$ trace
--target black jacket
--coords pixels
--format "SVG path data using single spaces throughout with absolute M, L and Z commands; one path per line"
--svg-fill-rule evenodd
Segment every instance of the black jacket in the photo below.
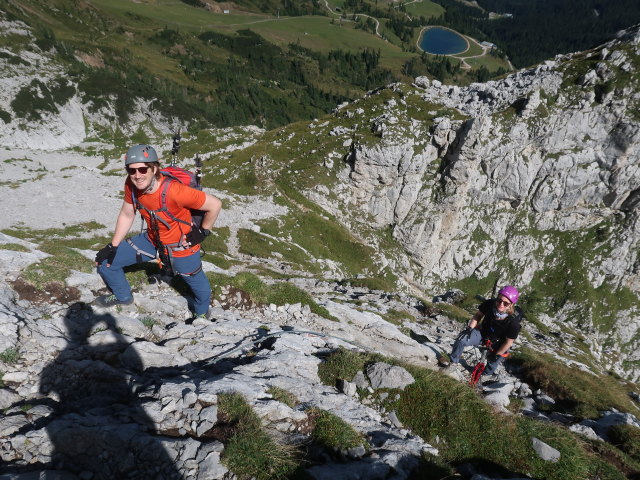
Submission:
M 477 309 L 484 314 L 480 329 L 483 340 L 490 340 L 494 347 L 499 347 L 508 338 L 516 340 L 521 327 L 522 311 L 519 306 L 516 306 L 514 313 L 508 316 L 503 320 L 496 319 L 496 299 L 490 299 L 482 303 Z

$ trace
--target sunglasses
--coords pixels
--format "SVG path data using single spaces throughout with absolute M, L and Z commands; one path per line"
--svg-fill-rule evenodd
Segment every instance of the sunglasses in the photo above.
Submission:
M 136 167 L 138 168 L 130 167 L 126 167 L 126 170 L 129 175 L 133 175 L 137 172 L 141 173 L 142 175 L 146 174 L 150 167 L 146 166 L 142 166 L 144 167 Z
M 496 299 L 497 306 L 498 305 L 503 304 L 501 305 L 507 306 L 511 305 L 512 302 L 505 301 L 500 299 Z

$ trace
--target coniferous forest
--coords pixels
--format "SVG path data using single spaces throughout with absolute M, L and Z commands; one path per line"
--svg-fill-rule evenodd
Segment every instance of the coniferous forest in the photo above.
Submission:
M 224 126 L 252 124 L 271 128 L 304 119 L 311 119 L 330 111 L 338 104 L 393 81 L 408 81 L 422 74 L 454 85 L 486 80 L 507 73 L 506 55 L 515 68 L 522 68 L 552 58 L 557 54 L 585 50 L 612 39 L 617 31 L 640 22 L 640 2 L 636 0 L 534 0 L 478 0 L 478 6 L 456 0 L 432 0 L 445 8 L 442 15 L 428 18 L 408 13 L 409 6 L 385 0 L 344 0 L 340 2 L 317 0 L 237 0 L 233 5 L 271 20 L 287 16 L 294 23 L 299 16 L 331 17 L 315 33 L 325 35 L 328 29 L 346 36 L 351 32 L 370 33 L 371 42 L 351 49 L 349 42 L 330 44 L 321 50 L 292 38 L 278 42 L 253 29 L 251 23 L 236 31 L 204 27 L 196 31 L 130 11 L 126 5 L 122 12 L 106 10 L 97 2 L 86 2 L 86 8 L 78 9 L 79 0 L 23 1 L 42 11 L 40 15 L 30 15 L 14 1 L 3 7 L 8 18 L 23 20 L 34 32 L 36 45 L 44 51 L 53 51 L 67 66 L 67 78 L 46 85 L 36 82 L 22 88 L 11 102 L 15 112 L 51 110 L 69 95 L 69 80 L 76 83 L 84 98 L 96 111 L 108 104 L 113 107 L 114 121 L 127 121 L 136 98 L 147 99 L 168 117 L 191 119 L 195 124 Z M 480 40 L 492 42 L 499 47 L 488 54 L 503 59 L 465 70 L 457 58 L 423 54 L 415 47 L 421 29 L 429 25 L 444 25 Z M 181 0 L 181 14 L 196 17 L 206 8 L 200 0 Z M 98 52 L 102 66 L 87 65 L 75 54 L 79 51 L 92 55 Z M 389 52 L 381 51 L 378 35 L 403 54 L 390 62 Z M 153 62 L 139 62 L 139 50 L 143 45 L 156 55 Z M 124 41 L 113 43 L 102 42 L 103 32 L 116 31 Z M 11 62 L 25 62 L 20 57 L 4 52 Z M 0 121 L 11 121 L 7 112 L 0 110 Z M 137 40 L 135 44 L 129 44 L 127 33 Z M 169 2 L 161 8 L 171 9 Z
M 477 0 L 482 9 L 469 6 L 455 0 L 433 0 L 447 9 L 443 16 L 428 22 L 435 24 L 440 23 L 463 33 L 494 43 L 507 54 L 515 68 L 522 68 L 553 57 L 557 54 L 579 51 L 591 48 L 610 40 L 618 31 L 640 22 L 640 3 L 636 0 L 585 0 L 578 2 L 571 0 Z M 500 15 L 490 18 L 489 11 Z

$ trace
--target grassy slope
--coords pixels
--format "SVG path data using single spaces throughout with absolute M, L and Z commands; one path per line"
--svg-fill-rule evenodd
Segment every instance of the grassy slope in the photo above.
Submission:
M 421 1 L 419 2 L 413 3 L 406 5 L 406 12 L 410 15 L 414 17 L 418 17 L 422 16 L 426 18 L 437 17 L 441 16 L 445 11 L 443 7 L 435 3 L 428 1 Z
M 439 457 L 425 457 L 425 465 L 413 478 L 434 479 L 454 477 L 455 466 L 471 462 L 496 472 L 495 476 L 505 478 L 510 474 L 519 477 L 525 476 L 553 480 L 620 479 L 639 470 L 638 457 L 632 458 L 616 447 L 598 442 L 588 442 L 559 425 L 535 420 L 520 415 L 510 416 L 496 412 L 470 388 L 439 373 L 404 365 L 417 381 L 403 390 L 389 390 L 386 399 L 381 399 L 379 391 L 370 395 L 365 391 L 359 392 L 375 404 L 381 404 L 388 411 L 396 411 L 403 424 L 439 449 Z M 379 361 L 395 363 L 394 359 L 386 359 L 374 354 L 360 354 L 343 350 L 334 351 L 319 367 L 319 377 L 326 385 L 335 385 L 338 379 L 351 379 L 359 371 L 364 371 L 366 365 Z M 614 404 L 626 411 L 637 410 L 628 397 L 626 384 L 608 379 L 606 383 L 607 398 L 605 402 L 593 395 L 585 394 L 583 402 L 584 410 L 599 408 L 605 403 L 610 406 Z M 546 379 L 579 391 L 582 380 L 591 374 L 576 375 L 573 371 L 560 370 L 553 381 L 547 366 L 533 357 L 528 365 L 523 363 L 524 373 L 537 372 Z M 562 452 L 558 463 L 544 462 L 533 452 L 531 437 L 537 438 Z M 619 398 L 621 403 L 607 403 L 614 398 Z M 512 409 L 517 413 L 517 404 Z M 596 393 L 604 392 L 601 387 Z
M 70 2 L 60 0 L 54 2 L 64 7 L 57 10 L 43 7 L 33 0 L 15 0 L 27 11 L 35 12 L 34 17 L 45 21 L 60 40 L 71 42 L 77 48 L 83 47 L 89 51 L 96 48 L 120 51 L 126 48 L 131 51 L 133 57 L 144 61 L 152 73 L 170 77 L 174 81 L 197 88 L 183 75 L 179 75 L 176 61 L 167 57 L 156 47 L 149 44 L 146 38 L 164 27 L 177 30 L 182 33 L 195 35 L 204 31 L 211 30 L 226 34 L 245 28 L 250 28 L 282 48 L 299 41 L 301 45 L 325 53 L 335 48 L 358 52 L 364 47 L 381 51 L 381 66 L 391 69 L 396 75 L 401 76 L 401 69 L 404 62 L 417 54 L 403 51 L 398 42 L 386 42 L 371 34 L 354 28 L 355 24 L 348 21 L 331 23 L 335 16 L 317 17 L 282 17 L 278 19 L 271 15 L 246 12 L 226 14 L 212 12 L 170 0 L 138 3 L 127 0 L 91 0 L 79 8 L 71 19 L 68 14 L 73 10 Z M 413 14 L 428 16 L 439 13 L 442 8 L 429 1 L 410 5 Z M 392 39 L 393 33 L 385 32 Z M 481 58 L 476 63 L 482 64 Z

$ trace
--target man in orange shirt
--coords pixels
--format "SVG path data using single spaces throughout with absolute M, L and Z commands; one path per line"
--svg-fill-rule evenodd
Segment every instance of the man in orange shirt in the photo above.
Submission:
M 194 297 L 188 303 L 193 315 L 186 323 L 190 323 L 196 318 L 205 318 L 209 308 L 211 289 L 208 279 L 203 271 L 200 256 L 200 244 L 209 233 L 221 210 L 221 201 L 216 197 L 166 177 L 161 173 L 158 157 L 153 147 L 146 145 L 137 145 L 130 148 L 125 157 L 125 168 L 127 172 L 124 201 L 117 219 L 112 241 L 98 252 L 95 260 L 99 273 L 112 293 L 95 299 L 93 304 L 104 307 L 133 304 L 131 288 L 123 271 L 124 267 L 154 258 L 158 255 L 169 262 L 174 274 L 180 274 L 191 289 Z M 147 231 L 129 238 L 125 238 L 133 224 L 137 208 L 147 223 Z M 199 228 L 191 224 L 191 210 L 199 210 L 205 214 Z M 170 182 L 167 188 L 164 182 Z

